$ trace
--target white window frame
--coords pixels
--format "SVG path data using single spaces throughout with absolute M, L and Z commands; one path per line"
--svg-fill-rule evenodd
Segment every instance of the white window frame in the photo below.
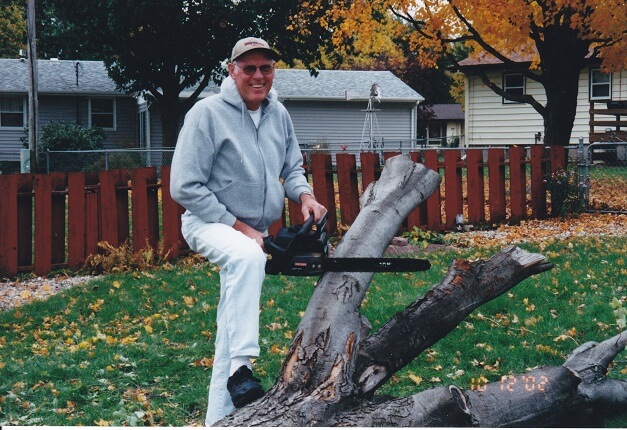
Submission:
M 3 95 L 2 98 L 8 98 L 21 100 L 22 104 L 22 126 L 12 126 L 14 125 L 7 126 L 3 125 L 0 117 L 0 128 L 4 130 L 23 130 L 27 125 L 28 120 L 27 113 L 27 107 L 26 98 L 19 96 Z M 11 112 L 12 113 L 18 113 L 15 111 L 7 111 L 7 113 Z M 1 110 L 1 104 L 0 107 Z
M 502 79 L 503 86 L 503 90 L 506 92 L 511 93 L 510 89 L 522 89 L 521 95 L 526 95 L 526 77 L 521 73 L 512 72 L 508 72 L 503 74 Z M 522 86 L 507 86 L 507 76 L 520 76 L 522 79 Z M 517 104 L 522 103 L 515 101 L 504 98 L 503 96 L 502 101 L 503 104 Z
M 112 123 L 112 127 L 102 127 L 103 130 L 108 131 L 116 131 L 117 127 L 117 105 L 115 97 L 90 97 L 88 105 L 88 124 L 91 128 L 93 123 L 92 102 L 94 100 L 108 100 L 112 102 L 112 115 L 113 119 Z
M 590 70 L 589 91 L 590 100 L 594 100 L 607 101 L 612 99 L 612 73 L 603 73 L 600 69 L 596 68 Z M 608 88 L 607 95 L 599 96 L 594 96 L 595 88 L 606 87 Z M 607 77 L 607 82 L 597 82 L 594 78 L 598 75 Z

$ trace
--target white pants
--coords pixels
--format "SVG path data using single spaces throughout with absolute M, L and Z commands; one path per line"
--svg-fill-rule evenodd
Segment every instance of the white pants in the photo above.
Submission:
M 218 223 L 206 223 L 192 216 L 183 218 L 182 233 L 190 248 L 220 267 L 220 297 L 217 312 L 217 329 L 214 360 L 209 392 L 207 413 L 204 425 L 209 426 L 233 412 L 234 408 L 226 386 L 229 375 L 231 358 L 241 356 L 259 356 L 259 315 L 261 287 L 265 276 L 266 255 L 256 241 L 229 226 Z

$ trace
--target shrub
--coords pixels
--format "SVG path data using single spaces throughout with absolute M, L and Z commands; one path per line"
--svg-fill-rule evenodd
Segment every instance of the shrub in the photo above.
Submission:
M 547 178 L 547 190 L 550 194 L 551 199 L 552 215 L 564 217 L 571 214 L 578 214 L 584 211 L 585 207 L 584 198 L 584 191 L 580 185 L 580 173 L 575 169 L 571 170 L 560 170 Z
M 102 128 L 86 127 L 74 122 L 62 121 L 50 121 L 43 126 L 40 136 L 40 142 L 39 147 L 41 151 L 52 150 L 98 150 L 103 149 L 103 142 L 106 136 Z

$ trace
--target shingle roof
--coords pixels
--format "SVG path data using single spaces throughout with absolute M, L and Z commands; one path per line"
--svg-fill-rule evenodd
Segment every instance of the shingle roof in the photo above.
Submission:
M 108 76 L 103 62 L 95 61 L 49 60 L 38 60 L 37 64 L 38 72 L 38 94 L 50 94 L 119 95 L 124 95 L 122 91 L 117 91 L 115 84 Z M 28 61 L 17 59 L 0 59 L 0 93 L 28 93 Z
M 389 71 L 346 71 L 320 70 L 317 77 L 312 77 L 308 70 L 294 69 L 277 69 L 275 78 L 274 85 L 281 99 L 302 100 L 320 99 L 331 100 L 345 100 L 347 92 L 350 100 L 369 100 L 371 86 L 376 83 L 380 88 L 382 100 L 393 101 L 419 102 L 424 100 L 423 97 Z

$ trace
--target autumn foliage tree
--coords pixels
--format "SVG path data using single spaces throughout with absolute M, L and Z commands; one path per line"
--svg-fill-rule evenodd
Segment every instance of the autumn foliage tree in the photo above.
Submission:
M 301 11 L 300 22 L 307 20 L 307 16 L 320 8 L 327 10 L 326 23 L 332 34 L 333 43 L 337 46 L 353 45 L 357 50 L 369 47 L 368 40 L 378 41 L 381 28 L 395 27 L 394 37 L 406 43 L 418 54 L 416 58 L 421 64 L 435 66 L 439 57 L 450 55 L 452 46 L 461 43 L 473 50 L 472 56 L 477 59 L 496 61 L 509 68 L 520 70 L 525 77 L 541 84 L 546 94 L 546 103 L 526 94 L 518 95 L 509 93 L 488 78 L 484 71 L 479 72 L 485 84 L 498 94 L 507 99 L 530 104 L 543 118 L 545 127 L 545 142 L 549 145 L 568 145 L 576 111 L 579 75 L 582 69 L 592 62 L 599 63 L 604 71 L 619 71 L 627 66 L 626 48 L 627 14 L 624 0 L 527 0 L 514 2 L 505 0 L 376 0 L 372 1 L 354 0 L 313 0 L 307 3 L 311 11 Z

